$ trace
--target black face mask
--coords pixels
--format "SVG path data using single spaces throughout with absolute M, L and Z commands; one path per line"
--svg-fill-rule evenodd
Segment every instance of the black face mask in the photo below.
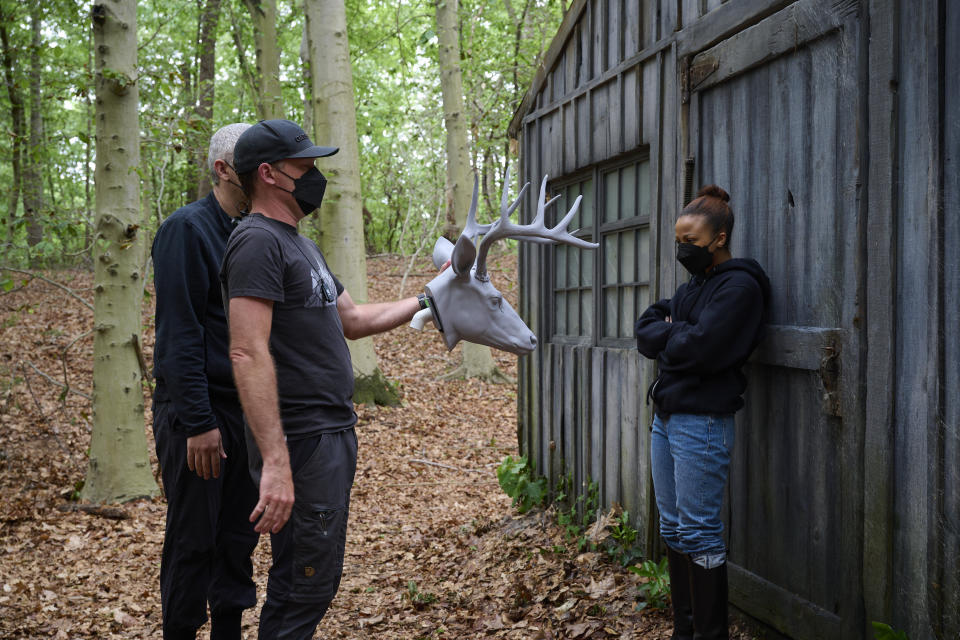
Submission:
M 294 182 L 294 189 L 287 192 L 292 194 L 297 201 L 304 215 L 308 215 L 320 207 L 324 195 L 327 179 L 316 167 L 312 167 L 298 178 L 294 178 L 282 170 L 278 170 Z
M 677 245 L 677 259 L 685 269 L 693 275 L 703 275 L 707 269 L 713 262 L 713 253 L 708 248 L 712 242 L 706 246 L 699 246 L 692 243 L 681 243 Z

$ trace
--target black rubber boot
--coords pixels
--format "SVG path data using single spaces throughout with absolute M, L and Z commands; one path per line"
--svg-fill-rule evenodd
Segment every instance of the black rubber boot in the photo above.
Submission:
M 691 560 L 690 565 L 692 608 L 695 632 L 693 636 L 694 640 L 728 640 L 728 597 L 727 566 L 726 562 L 711 569 L 706 569 Z
M 668 545 L 667 554 L 670 580 L 671 598 L 674 620 L 673 640 L 693 640 L 694 629 L 691 598 L 690 560 L 688 556 L 672 549 Z

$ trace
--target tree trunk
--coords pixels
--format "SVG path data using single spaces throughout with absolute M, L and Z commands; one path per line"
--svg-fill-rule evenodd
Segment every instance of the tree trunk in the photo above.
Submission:
M 446 134 L 446 153 L 447 157 L 446 180 L 447 224 L 445 235 L 454 240 L 465 224 L 471 198 L 472 183 L 466 119 L 462 87 L 458 14 L 459 0 L 436 0 L 436 20 L 439 45 L 438 52 Z M 489 348 L 484 345 L 462 342 L 462 364 L 445 378 L 474 377 L 500 382 L 506 379 L 496 366 Z
M 277 38 L 276 23 L 276 0 L 244 0 L 252 19 L 255 44 L 256 64 L 258 86 L 257 111 L 259 119 L 276 119 L 285 117 L 279 78 L 279 63 L 280 55 Z
M 339 154 L 320 160 L 328 180 L 328 187 L 318 217 L 321 249 L 331 268 L 357 303 L 367 302 L 365 250 L 358 143 L 354 94 L 344 0 L 305 0 L 308 48 L 313 92 L 310 99 L 314 128 L 314 144 L 339 146 Z M 354 398 L 356 402 L 375 402 L 379 404 L 397 404 L 396 394 L 380 372 L 371 337 L 349 342 L 356 380 Z
M 43 229 L 41 221 L 43 205 L 43 191 L 40 155 L 43 149 L 42 128 L 41 77 L 40 51 L 42 43 L 41 34 L 41 4 L 35 4 L 31 7 L 30 88 L 30 132 L 22 179 L 24 212 L 27 222 L 27 246 L 36 246 L 43 238 Z
M 145 433 L 143 391 L 141 385 L 143 358 L 139 348 L 140 317 L 143 289 L 140 267 L 146 243 L 141 229 L 140 186 L 137 171 L 140 156 L 139 143 L 136 0 L 103 0 L 92 7 L 96 62 L 96 166 L 95 173 L 96 215 L 94 251 L 95 283 L 93 398 L 93 428 L 88 471 L 82 497 L 94 502 L 117 502 L 155 494 L 157 489 L 149 463 Z
M 219 21 L 221 0 L 207 0 L 200 18 L 200 35 L 198 47 L 197 105 L 196 112 L 198 120 L 201 124 L 203 133 L 201 140 L 208 142 L 212 134 L 213 111 L 215 102 L 215 61 L 217 28 Z M 207 165 L 207 144 L 198 144 L 197 160 L 200 171 L 198 183 L 198 197 L 205 197 L 212 189 L 211 175 Z
M 0 44 L 2 44 L 2 60 L 5 82 L 11 107 L 12 132 L 11 141 L 11 165 L 12 177 L 8 203 L 7 230 L 8 243 L 12 241 L 21 194 L 24 129 L 25 128 L 23 99 L 18 88 L 15 75 L 13 63 L 15 56 L 10 43 L 8 28 L 8 22 L 12 22 L 12 17 L 7 15 L 0 3 Z

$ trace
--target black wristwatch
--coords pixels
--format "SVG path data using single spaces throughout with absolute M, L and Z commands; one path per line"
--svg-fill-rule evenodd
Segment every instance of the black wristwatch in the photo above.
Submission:
M 417 295 L 417 298 L 421 311 L 430 307 L 427 296 L 425 294 L 421 293 Z

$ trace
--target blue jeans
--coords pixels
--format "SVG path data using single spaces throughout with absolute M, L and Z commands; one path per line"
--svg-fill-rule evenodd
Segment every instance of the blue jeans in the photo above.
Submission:
M 666 544 L 676 551 L 690 555 L 693 560 L 708 569 L 725 562 L 726 553 L 721 513 L 734 437 L 734 415 L 711 415 L 671 414 L 665 421 L 658 414 L 653 421 L 651 448 L 651 459 L 655 496 L 660 515 L 660 533 Z

